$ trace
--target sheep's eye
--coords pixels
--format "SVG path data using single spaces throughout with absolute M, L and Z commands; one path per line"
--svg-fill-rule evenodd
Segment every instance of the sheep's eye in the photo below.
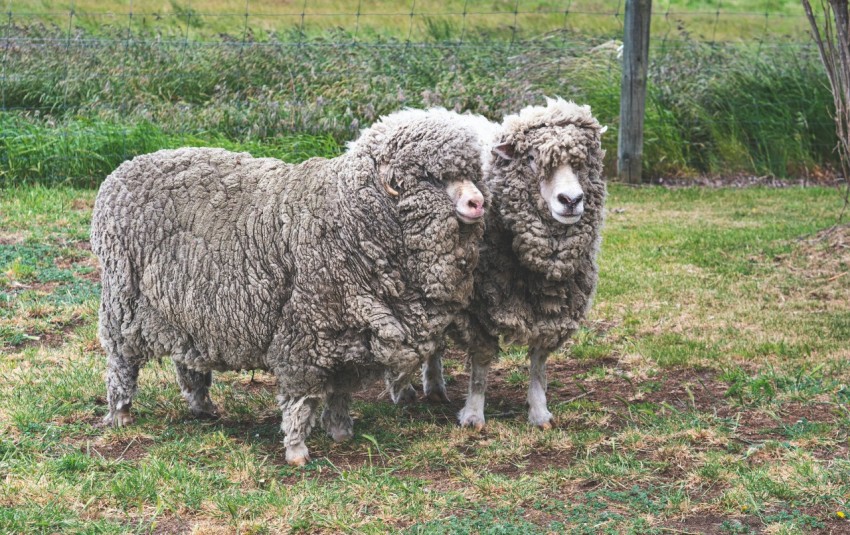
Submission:
M 425 173 L 425 177 L 427 181 L 431 184 L 438 185 L 440 182 L 436 176 L 431 173 L 426 171 Z

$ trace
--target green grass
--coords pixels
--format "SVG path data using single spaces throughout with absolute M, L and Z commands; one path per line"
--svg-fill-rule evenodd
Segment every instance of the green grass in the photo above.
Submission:
M 12 21 L 25 24 L 40 21 L 67 30 L 69 26 L 89 30 L 99 30 L 105 27 L 129 29 L 135 33 L 159 34 L 174 38 L 208 39 L 224 33 L 241 37 L 247 33 L 253 38 L 267 39 L 276 33 L 298 30 L 310 36 L 338 28 L 364 37 L 381 36 L 416 40 L 454 40 L 468 34 L 484 32 L 498 39 L 524 38 L 542 35 L 565 28 L 584 35 L 618 35 L 622 29 L 623 3 L 616 0 L 577 0 L 565 3 L 557 0 L 495 0 L 488 2 L 470 2 L 463 0 L 315 0 L 283 3 L 273 0 L 170 0 L 136 0 L 131 4 L 124 0 L 44 0 L 37 2 L 5 0 L 4 12 L 12 14 Z M 672 0 L 653 4 L 653 34 L 662 36 L 679 26 L 704 39 L 750 39 L 753 34 L 806 37 L 807 27 L 800 3 L 792 0 L 727 1 L 691 0 Z
M 17 115 L 0 113 L 0 177 L 0 185 L 44 183 L 52 184 L 63 183 L 71 185 L 95 187 L 122 162 L 135 156 L 160 150 L 191 146 L 221 147 L 231 150 L 248 152 L 257 157 L 273 157 L 296 163 L 313 156 L 334 157 L 343 150 L 330 135 L 288 134 L 260 141 L 252 140 L 234 141 L 216 133 L 200 132 L 193 134 L 167 132 L 147 121 L 131 124 L 113 123 L 100 120 L 73 119 L 64 124 L 49 126 L 29 121 Z
M 418 403 L 404 408 L 376 398 L 380 387 L 358 397 L 354 405 L 356 437 L 338 446 L 317 429 L 308 441 L 315 458 L 303 471 L 285 466 L 272 378 L 264 373 L 217 373 L 212 394 L 224 417 L 215 423 L 191 420 L 167 359 L 142 370 L 135 425 L 119 431 L 96 426 L 104 412 L 104 357 L 95 336 L 99 286 L 95 262 L 85 247 L 94 190 L 20 185 L 0 192 L 0 532 L 246 532 L 575 533 L 805 533 L 849 528 L 835 513 L 847 510 L 850 472 L 847 450 L 850 398 L 848 352 L 850 281 L 844 274 L 850 261 L 840 233 L 826 240 L 813 239 L 816 231 L 832 224 L 841 199 L 829 189 L 697 189 L 629 188 L 613 185 L 608 206 L 598 295 L 590 318 L 565 351 L 551 357 L 549 399 L 558 427 L 542 433 L 525 423 L 527 374 L 523 348 L 507 347 L 491 373 L 487 431 L 480 435 L 453 424 L 468 378 L 456 357 L 446 361 L 451 405 Z
M 332 154 L 380 116 L 403 107 L 442 106 L 481 113 L 495 120 L 554 94 L 591 105 L 600 122 L 611 127 L 603 142 L 608 151 L 607 168 L 613 174 L 616 156 L 621 64 L 615 51 L 622 32 L 622 1 L 495 0 L 486 3 L 387 0 L 295 2 L 249 1 L 247 25 L 243 0 L 40 1 L 6 0 L 0 35 L 11 44 L 4 53 L 0 97 L 0 185 L 47 182 L 92 187 L 119 162 L 138 153 L 179 145 L 214 144 L 299 159 L 310 153 Z M 645 127 L 644 165 L 647 178 L 736 174 L 823 178 L 836 163 L 832 100 L 819 58 L 810 43 L 799 3 L 791 0 L 733 1 L 678 0 L 655 5 Z

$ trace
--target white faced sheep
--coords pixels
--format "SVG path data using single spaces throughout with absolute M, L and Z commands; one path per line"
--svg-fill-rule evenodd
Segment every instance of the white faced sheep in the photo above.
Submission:
M 216 149 L 191 148 L 156 152 L 122 164 L 102 185 L 94 207 L 91 242 L 103 268 L 99 334 L 107 356 L 108 425 L 132 424 L 131 408 L 140 369 L 149 359 L 171 355 L 181 390 L 195 416 L 215 415 L 216 409 L 209 397 L 212 370 L 266 369 L 277 377 L 287 462 L 300 466 L 309 460 L 305 441 L 315 421 L 318 404 L 326 402 L 321 422 L 336 441 L 352 436 L 352 421 L 348 410 L 351 392 L 383 375 L 406 383 L 443 336 L 455 313 L 467 305 L 472 293 L 472 272 L 477 263 L 487 189 L 481 184 L 480 149 L 475 133 L 445 119 L 390 116 L 363 132 L 342 156 L 329 160 L 316 157 L 298 165 Z
M 546 357 L 561 346 L 573 335 L 590 307 L 598 278 L 596 257 L 599 249 L 606 187 L 602 173 L 603 152 L 600 139 L 605 130 L 591 114 L 590 108 L 559 99 L 549 99 L 546 106 L 532 106 L 505 118 L 500 126 L 478 117 L 476 127 L 484 145 L 491 144 L 493 154 L 484 160 L 485 178 L 494 200 L 485 218 L 485 235 L 481 250 L 481 260 L 475 272 L 475 294 L 466 315 L 461 315 L 449 332 L 459 347 L 467 349 L 471 364 L 470 386 L 465 406 L 459 414 L 460 424 L 481 429 L 484 425 L 484 399 L 488 367 L 499 353 L 499 335 L 508 343 L 530 346 L 529 422 L 539 427 L 550 428 L 552 417 L 546 406 Z M 437 351 L 423 369 L 423 384 L 426 396 L 434 400 L 446 400 L 440 355 Z

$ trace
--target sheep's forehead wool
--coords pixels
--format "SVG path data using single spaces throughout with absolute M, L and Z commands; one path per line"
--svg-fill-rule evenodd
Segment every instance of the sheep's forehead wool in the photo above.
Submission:
M 528 106 L 518 113 L 505 118 L 501 134 L 502 140 L 511 143 L 518 153 L 535 152 L 541 166 L 551 168 L 567 164 L 577 167 L 585 165 L 589 156 L 588 149 L 599 141 L 599 137 L 605 130 L 592 115 L 589 106 L 558 99 L 548 99 L 546 106 Z
M 473 143 L 478 145 L 480 153 L 481 175 L 486 174 L 491 158 L 490 151 L 495 144 L 498 135 L 501 130 L 501 125 L 493 122 L 480 115 L 465 113 L 459 113 L 438 107 L 426 110 L 414 109 L 407 109 L 392 113 L 381 118 L 380 122 L 364 131 L 360 138 L 348 144 L 349 150 L 355 150 L 365 145 L 373 145 L 385 143 L 389 136 L 399 128 L 411 124 L 420 123 L 420 125 L 430 124 L 432 128 L 439 125 L 443 130 L 463 136 L 461 143 L 467 143 L 471 141 L 467 136 L 471 135 L 477 138 Z M 445 151 L 437 151 L 436 156 Z

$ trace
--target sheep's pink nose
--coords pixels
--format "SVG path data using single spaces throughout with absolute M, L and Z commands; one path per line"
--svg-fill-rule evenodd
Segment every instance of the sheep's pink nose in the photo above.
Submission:
M 465 188 L 456 204 L 456 209 L 459 215 L 469 221 L 480 219 L 484 213 L 484 200 L 483 196 L 479 190 L 473 186 Z
M 469 199 L 467 202 L 467 206 L 470 213 L 475 214 L 479 217 L 483 214 L 483 199 Z

